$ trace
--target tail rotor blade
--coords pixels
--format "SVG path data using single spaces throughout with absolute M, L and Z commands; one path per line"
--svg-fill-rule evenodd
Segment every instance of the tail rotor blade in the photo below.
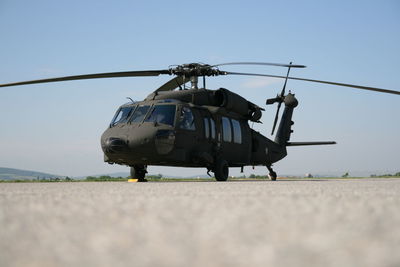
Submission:
M 276 127 L 279 115 L 279 113 L 282 102 L 279 102 L 277 109 L 277 111 L 275 117 L 273 126 L 272 130 L 271 135 L 273 135 Z
M 281 92 L 281 97 L 284 97 L 286 85 L 287 85 L 287 81 L 289 76 L 289 74 L 292 64 L 292 62 L 290 62 L 289 66 L 288 64 L 288 69 L 286 77 L 283 88 Z
M 286 77 L 283 88 L 282 89 L 280 96 L 277 97 L 277 98 L 279 102 L 277 109 L 277 111 L 275 116 L 272 130 L 271 135 L 273 135 L 276 127 L 279 115 L 280 108 L 282 103 L 285 96 L 285 91 L 290 70 L 293 65 L 292 66 L 292 62 L 291 62 L 287 65 L 288 69 Z M 268 104 L 268 101 L 267 102 Z

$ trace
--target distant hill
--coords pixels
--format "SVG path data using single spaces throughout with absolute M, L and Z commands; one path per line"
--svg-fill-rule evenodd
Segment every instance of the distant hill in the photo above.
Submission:
M 40 172 L 25 170 L 9 168 L 6 168 L 0 167 L 0 180 L 24 180 L 41 179 L 60 178 L 64 178 L 65 176 L 51 174 Z

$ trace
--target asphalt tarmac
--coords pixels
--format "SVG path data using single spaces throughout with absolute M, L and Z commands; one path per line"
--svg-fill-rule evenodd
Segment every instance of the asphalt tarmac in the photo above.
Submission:
M 78 183 L 0 183 L 0 266 L 113 266 L 268 266 L 375 266 L 400 266 L 400 179 L 303 180 L 295 180 L 227 182 L 188 182 L 128 183 L 124 182 Z

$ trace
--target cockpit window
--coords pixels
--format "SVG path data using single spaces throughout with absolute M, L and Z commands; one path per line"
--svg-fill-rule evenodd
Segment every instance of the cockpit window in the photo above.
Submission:
M 181 113 L 181 117 L 180 128 L 182 129 L 191 130 L 195 130 L 195 126 L 193 113 L 192 112 L 189 108 L 185 107 L 183 107 Z
M 114 117 L 111 123 L 111 126 L 113 126 L 120 123 L 126 123 L 134 108 L 135 107 L 124 107 L 120 108 Z
M 174 122 L 176 105 L 156 105 L 150 114 L 145 120 L 145 122 L 156 122 L 161 124 L 165 124 L 173 126 Z
M 138 106 L 138 107 L 133 114 L 131 119 L 130 121 L 134 123 L 137 122 L 142 122 L 150 106 L 146 105 L 145 106 L 141 105 L 142 106 Z

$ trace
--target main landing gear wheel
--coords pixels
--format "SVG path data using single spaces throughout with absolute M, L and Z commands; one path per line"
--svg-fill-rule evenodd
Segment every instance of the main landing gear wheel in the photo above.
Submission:
M 145 166 L 143 165 L 135 165 L 130 168 L 131 178 L 133 179 L 137 179 L 139 183 L 140 182 L 147 182 L 147 179 L 145 179 L 145 176 L 147 172 Z
M 270 180 L 275 181 L 276 181 L 277 177 L 277 175 L 275 171 L 274 172 L 271 166 L 267 166 L 268 170 L 269 170 L 269 174 L 268 175 L 270 179 Z
M 270 180 L 275 181 L 276 181 L 277 177 L 277 176 L 276 172 L 272 171 L 273 172 L 270 172 L 268 176 L 269 176 Z
M 222 159 L 218 159 L 216 163 L 214 169 L 215 179 L 218 181 L 225 181 L 228 179 L 229 171 L 229 167 L 227 161 Z

